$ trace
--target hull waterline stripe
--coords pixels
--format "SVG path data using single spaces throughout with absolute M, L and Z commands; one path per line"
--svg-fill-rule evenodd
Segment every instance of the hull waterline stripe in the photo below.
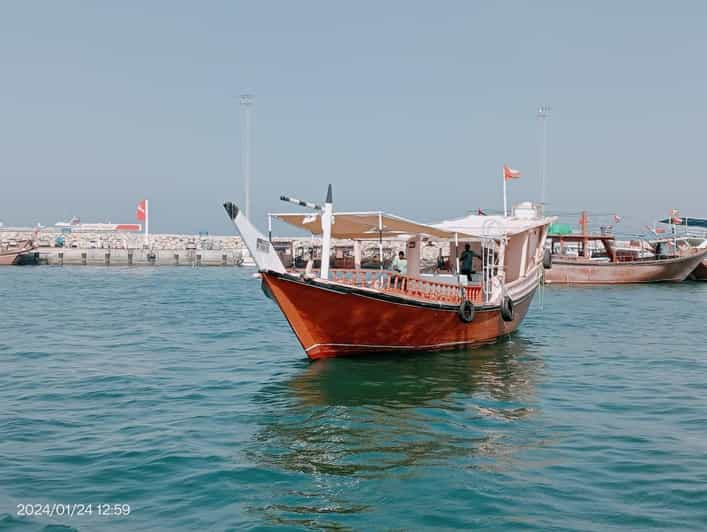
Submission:
M 382 345 L 360 344 L 332 343 L 321 343 L 315 344 L 309 347 L 305 348 L 305 352 L 321 347 L 351 347 L 367 349 L 385 349 L 408 350 L 418 350 L 440 348 L 457 345 L 480 344 L 493 343 L 503 334 L 487 340 L 462 341 L 441 343 L 437 344 L 421 345 Z

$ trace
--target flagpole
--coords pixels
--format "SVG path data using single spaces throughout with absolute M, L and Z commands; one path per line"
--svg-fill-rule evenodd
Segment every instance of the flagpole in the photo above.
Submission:
M 145 199 L 145 243 L 149 248 L 149 200 Z
M 507 187 L 506 182 L 507 180 L 505 176 L 505 173 L 502 169 L 503 190 L 503 207 L 504 217 L 508 216 L 507 215 Z

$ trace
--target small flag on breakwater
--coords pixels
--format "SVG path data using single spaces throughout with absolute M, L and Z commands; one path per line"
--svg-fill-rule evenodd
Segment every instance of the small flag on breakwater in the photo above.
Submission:
M 147 200 L 143 200 L 138 203 L 137 208 L 136 216 L 138 221 L 145 221 L 146 219 Z
M 137 210 L 136 215 L 138 221 L 145 221 L 145 245 L 149 244 L 149 200 L 145 199 L 139 202 L 137 206 Z

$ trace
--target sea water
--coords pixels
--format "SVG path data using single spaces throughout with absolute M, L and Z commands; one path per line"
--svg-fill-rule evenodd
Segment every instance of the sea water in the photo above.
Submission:
M 704 530 L 707 526 L 707 283 L 584 288 L 546 288 L 542 308 L 538 296 L 517 334 L 476 350 L 438 354 L 385 355 L 309 362 L 276 305 L 264 296 L 251 270 L 226 268 L 7 267 L 0 271 L 0 530 L 136 530 L 351 529 L 622 530 L 655 529 Z

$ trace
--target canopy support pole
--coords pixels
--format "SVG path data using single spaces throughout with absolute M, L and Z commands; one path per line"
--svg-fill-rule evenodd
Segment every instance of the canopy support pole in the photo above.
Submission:
M 383 245 L 382 240 L 383 227 L 382 220 L 382 213 L 379 212 L 379 252 L 380 266 L 380 270 L 383 271 L 384 269 Z
M 459 247 L 458 233 L 455 232 L 454 236 L 455 240 L 455 253 L 456 275 L 460 297 L 462 302 L 466 300 L 466 296 L 463 283 L 462 285 L 462 277 L 460 272 L 460 268 Z
M 456 269 L 455 273 L 459 278 L 460 272 L 460 267 L 459 250 L 458 246 L 459 246 L 458 236 L 458 232 L 454 234 L 455 244 L 455 253 Z
M 323 239 L 322 244 L 322 250 L 320 276 L 323 279 L 328 279 L 329 273 L 329 263 L 331 248 L 331 232 L 333 205 L 332 190 L 331 184 L 329 184 L 327 194 L 325 205 L 321 216 L 322 234 Z
M 503 189 L 503 207 L 504 217 L 508 217 L 507 206 L 507 180 L 505 176 L 505 173 L 502 173 Z

